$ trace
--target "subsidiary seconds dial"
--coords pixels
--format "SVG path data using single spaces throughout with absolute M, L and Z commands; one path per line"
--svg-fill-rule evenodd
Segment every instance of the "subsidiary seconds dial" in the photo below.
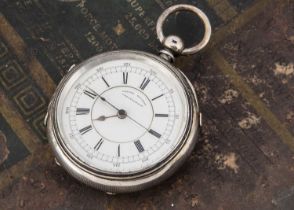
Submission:
M 65 144 L 71 151 L 74 156 L 86 165 L 96 170 L 113 174 L 122 173 L 135 173 L 150 168 L 166 158 L 180 142 L 185 127 L 187 115 L 187 107 L 185 95 L 181 84 L 173 77 L 169 77 L 156 69 L 151 65 L 139 63 L 130 59 L 124 59 L 104 63 L 89 70 L 82 75 L 72 83 L 71 87 L 60 104 L 58 118 L 61 132 L 65 137 Z

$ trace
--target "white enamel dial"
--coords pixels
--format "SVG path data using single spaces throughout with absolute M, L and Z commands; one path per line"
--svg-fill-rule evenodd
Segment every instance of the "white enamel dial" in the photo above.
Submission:
M 131 174 L 144 171 L 153 167 L 167 158 L 181 142 L 187 125 L 188 109 L 187 97 L 181 83 L 165 66 L 155 61 L 143 62 L 134 59 L 128 58 L 102 62 L 97 65 L 88 65 L 86 70 L 83 66 L 79 67 L 78 73 L 74 74 L 66 86 L 66 91 L 62 92 L 57 105 L 57 124 L 65 146 L 71 153 L 85 165 L 98 171 L 113 174 Z

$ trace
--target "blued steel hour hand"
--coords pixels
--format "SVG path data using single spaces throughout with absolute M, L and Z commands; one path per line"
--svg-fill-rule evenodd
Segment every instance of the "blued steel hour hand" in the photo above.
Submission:
M 119 110 L 118 110 L 117 114 L 108 116 L 102 115 L 95 119 L 93 120 L 104 121 L 109 118 L 118 117 L 120 119 L 125 119 L 127 116 L 127 112 L 125 110 L 121 109 Z
M 102 115 L 97 118 L 93 120 L 101 121 L 104 121 L 109 118 L 117 117 L 117 115 L 113 115 L 109 116 Z

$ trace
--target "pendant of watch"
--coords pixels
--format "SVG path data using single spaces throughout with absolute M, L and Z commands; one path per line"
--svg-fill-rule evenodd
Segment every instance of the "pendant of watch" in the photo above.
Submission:
M 190 154 L 198 139 L 197 135 L 201 124 L 201 117 L 196 94 L 192 85 L 183 73 L 172 65 L 174 58 L 173 54 L 182 55 L 194 54 L 207 45 L 211 34 L 211 27 L 207 16 L 195 6 L 180 4 L 166 9 L 159 18 L 156 27 L 158 38 L 164 47 L 159 56 L 140 51 L 125 50 L 113 51 L 97 55 L 71 68 L 59 84 L 50 102 L 45 120 L 48 138 L 58 164 L 64 168 L 67 172 L 78 180 L 90 186 L 109 193 L 123 193 L 141 190 L 155 185 L 172 175 L 183 163 Z M 201 42 L 190 48 L 185 48 L 180 38 L 176 36 L 165 37 L 162 31 L 163 23 L 170 14 L 182 10 L 193 12 L 202 19 L 205 29 L 204 37 Z

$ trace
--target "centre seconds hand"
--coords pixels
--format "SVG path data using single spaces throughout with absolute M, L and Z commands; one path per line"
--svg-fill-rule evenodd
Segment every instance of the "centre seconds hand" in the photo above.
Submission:
M 138 125 L 145 129 L 146 131 L 150 131 L 148 129 L 137 121 L 133 119 L 133 118 L 128 115 L 127 116 L 127 117 Z

